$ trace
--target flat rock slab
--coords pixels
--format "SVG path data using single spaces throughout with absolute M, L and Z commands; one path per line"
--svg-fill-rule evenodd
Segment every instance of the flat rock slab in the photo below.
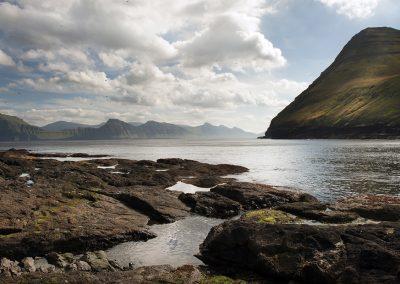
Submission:
M 191 208 L 191 211 L 200 215 L 208 217 L 221 218 L 227 218 L 237 216 L 240 212 L 242 208 L 240 203 L 213 192 L 198 192 L 194 194 L 188 194 L 182 193 L 179 197 L 180 201 L 181 200 Z
M 211 192 L 224 196 L 241 204 L 245 210 L 251 210 L 256 209 L 269 208 L 283 204 L 302 201 L 305 202 L 318 202 L 318 200 L 309 194 L 292 191 L 277 189 L 271 186 L 266 185 L 241 182 L 231 182 L 211 188 Z
M 122 241 L 135 240 L 146 240 L 155 236 L 148 229 L 147 225 L 149 218 L 145 215 L 131 209 L 114 199 L 106 196 L 93 193 L 83 192 L 70 189 L 66 190 L 39 183 L 30 188 L 16 183 L 2 189 L 0 196 L 0 225 L 1 231 L 0 256 L 16 257 L 42 255 L 52 251 L 78 251 L 93 248 L 105 248 Z
M 400 197 L 383 195 L 357 195 L 359 196 L 348 197 L 344 199 L 340 200 L 331 206 L 334 210 L 350 211 L 356 213 L 362 217 L 369 219 L 380 221 L 400 221 Z
M 170 223 L 188 216 L 190 213 L 190 208 L 185 205 L 179 198 L 180 192 L 170 191 L 159 187 L 137 186 L 135 187 L 131 187 L 107 190 L 102 192 L 106 192 L 115 198 L 119 200 L 131 208 L 132 208 L 149 216 L 151 222 L 156 223 Z

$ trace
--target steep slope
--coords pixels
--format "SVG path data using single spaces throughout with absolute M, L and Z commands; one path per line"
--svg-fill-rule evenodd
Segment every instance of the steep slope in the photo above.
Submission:
M 44 129 L 42 130 L 53 131 L 61 131 L 74 129 L 79 128 L 96 128 L 102 126 L 100 125 L 92 125 L 76 123 L 72 122 L 62 121 L 58 121 L 46 125 L 40 128 Z
M 52 132 L 46 131 L 38 127 L 30 125 L 23 120 L 17 117 L 3 114 L 0 114 L 0 141 L 28 141 L 32 140 L 53 139 L 64 139 L 68 137 L 69 133 L 59 132 Z
M 400 137 L 400 31 L 392 28 L 368 28 L 356 35 L 351 40 L 344 48 L 330 67 L 322 73 L 320 77 L 301 94 L 288 106 L 273 119 L 269 128 L 266 133 L 266 138 L 377 138 Z

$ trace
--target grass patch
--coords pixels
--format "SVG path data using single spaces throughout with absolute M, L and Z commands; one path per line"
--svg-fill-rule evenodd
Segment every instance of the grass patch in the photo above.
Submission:
M 259 223 L 277 224 L 284 223 L 293 223 L 295 222 L 299 219 L 289 214 L 278 210 L 270 209 L 263 209 L 261 210 L 251 211 L 244 214 L 243 218 L 246 219 L 252 220 Z

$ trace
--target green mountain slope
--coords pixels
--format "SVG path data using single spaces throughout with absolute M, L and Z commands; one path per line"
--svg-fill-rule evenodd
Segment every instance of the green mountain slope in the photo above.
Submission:
M 330 67 L 322 73 L 320 77 L 301 94 L 295 100 L 273 119 L 269 128 L 266 133 L 266 138 L 377 138 L 400 137 L 400 31 L 392 28 L 368 28 L 356 35 L 351 40 L 344 48 Z
M 0 141 L 26 141 L 35 140 L 58 139 L 64 139 L 71 135 L 65 132 L 52 132 L 46 131 L 38 127 L 30 125 L 23 120 L 17 117 L 8 115 L 0 114 Z

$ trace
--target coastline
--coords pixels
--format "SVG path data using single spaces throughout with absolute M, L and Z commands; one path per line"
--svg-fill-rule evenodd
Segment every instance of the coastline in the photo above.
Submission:
M 309 194 L 281 189 L 265 185 L 241 182 L 223 176 L 246 172 L 246 168 L 230 165 L 212 165 L 189 160 L 175 159 L 161 159 L 157 161 L 135 161 L 79 154 L 75 155 L 94 159 L 75 162 L 62 162 L 51 159 L 60 154 L 45 155 L 32 154 L 25 150 L 11 150 L 0 153 L 0 172 L 2 212 L 0 256 L 2 257 L 0 268 L 1 274 L 8 281 L 26 281 L 27 277 L 52 278 L 73 280 L 76 273 L 80 273 L 90 281 L 104 281 L 108 277 L 120 277 L 127 280 L 149 274 L 153 277 L 192 279 L 193 283 L 224 276 L 241 280 L 290 279 L 304 281 L 318 276 L 325 280 L 367 277 L 371 280 L 389 277 L 395 281 L 398 276 L 396 271 L 380 267 L 379 257 L 389 254 L 394 265 L 400 261 L 399 252 L 395 249 L 399 242 L 400 200 L 394 197 L 360 196 L 330 204 L 322 203 Z M 155 237 L 149 224 L 172 223 L 192 215 L 225 218 L 226 222 L 213 228 L 200 248 L 199 258 L 208 265 L 206 269 L 189 266 L 183 268 L 161 267 L 121 267 L 101 251 L 121 242 L 145 240 Z M 323 240 L 328 232 L 344 243 L 340 249 L 307 243 L 303 243 L 304 239 L 293 239 L 295 234 L 313 235 L 316 240 Z M 354 238 L 343 239 L 343 235 L 356 234 L 358 230 L 369 233 L 359 241 L 359 250 L 351 251 L 354 256 L 354 264 L 344 264 L 342 256 L 349 254 L 348 239 L 354 242 Z M 367 271 L 379 271 L 377 275 L 369 275 L 358 261 L 373 242 L 382 249 L 376 249 L 378 258 Z M 192 193 L 182 193 L 166 189 L 180 182 L 211 190 Z M 287 241 L 298 244 L 295 254 L 289 254 L 291 248 L 272 235 L 261 233 L 266 229 L 270 232 L 283 232 Z M 286 256 L 286 262 L 270 262 L 278 256 L 275 251 L 260 244 L 260 238 L 279 247 Z M 332 266 L 320 267 L 319 262 L 331 263 L 333 258 L 340 267 L 333 271 Z M 242 232 L 239 238 L 232 238 L 237 230 Z M 353 276 L 348 276 L 349 267 L 356 271 Z M 296 257 L 302 256 L 303 262 L 298 262 Z M 277 269 L 290 266 L 292 270 Z M 243 247 L 243 241 L 252 245 Z M 243 276 L 243 270 L 251 273 Z M 251 261 L 243 262 L 244 256 Z

